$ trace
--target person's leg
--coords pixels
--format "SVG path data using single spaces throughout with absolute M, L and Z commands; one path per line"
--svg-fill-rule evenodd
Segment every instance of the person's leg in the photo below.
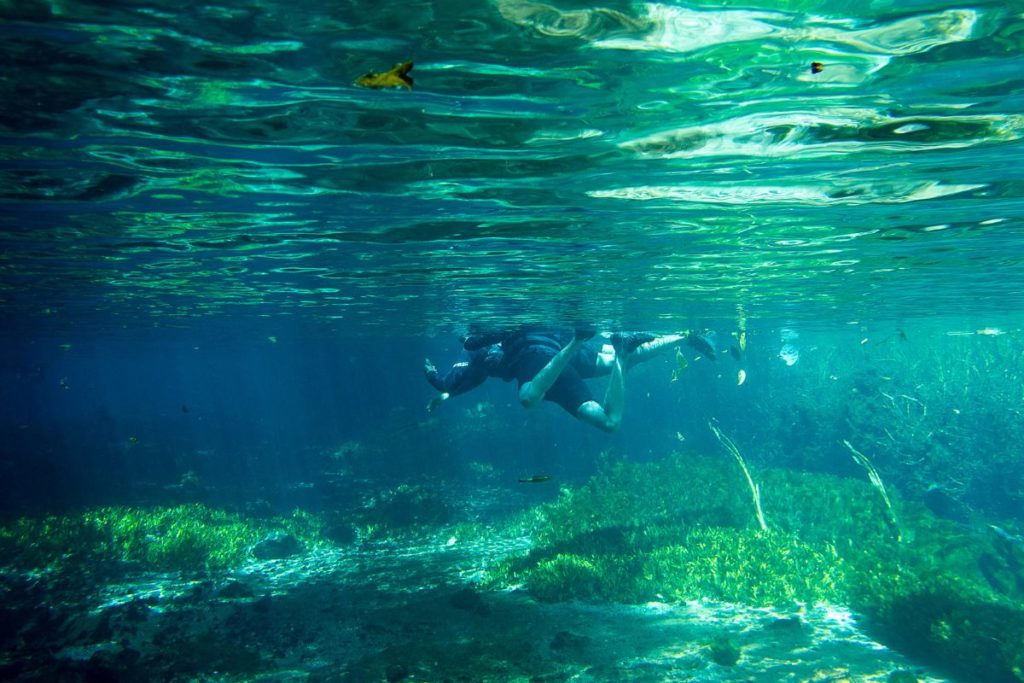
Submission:
M 620 355 L 612 362 L 612 370 L 603 404 L 593 400 L 588 400 L 580 404 L 576 411 L 577 418 L 586 423 L 609 432 L 617 430 L 621 423 L 624 406 L 625 393 L 624 382 L 625 364 Z
M 660 353 L 676 345 L 687 338 L 688 333 L 673 334 L 658 336 L 651 340 L 639 344 L 635 349 L 628 357 L 628 367 L 643 362 Z
M 619 334 L 613 335 L 612 341 L 617 356 L 621 355 L 627 358 L 626 369 L 630 368 L 639 363 L 646 361 L 670 348 L 677 346 L 680 342 L 684 342 L 711 360 L 715 360 L 716 356 L 712 344 L 705 335 L 691 332 L 681 332 L 681 333 L 656 336 L 645 333 Z
M 618 424 L 612 422 L 602 405 L 595 400 L 591 400 L 579 406 L 576 416 L 580 421 L 608 432 L 613 432 L 618 428 Z
M 538 404 L 570 363 L 574 354 L 579 350 L 586 338 L 582 335 L 577 335 L 572 341 L 561 349 L 530 380 L 522 383 L 519 389 L 519 397 L 521 404 L 525 407 L 530 408 Z

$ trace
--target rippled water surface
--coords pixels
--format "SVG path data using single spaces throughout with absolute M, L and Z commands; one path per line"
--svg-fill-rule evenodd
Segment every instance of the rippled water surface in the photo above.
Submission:
M 1024 143 L 1024 6 L 1023 2 L 775 2 L 547 4 L 525 0 L 402 2 L 99 2 L 8 0 L 1 2 L 0 153 L 0 301 L 8 314 L 32 318 L 105 316 L 171 322 L 213 315 L 285 315 L 443 328 L 473 319 L 587 319 L 648 325 L 680 316 L 730 317 L 741 303 L 751 315 L 836 320 L 972 313 L 999 317 L 1024 305 Z M 374 90 L 355 86 L 357 77 L 412 59 L 412 89 Z

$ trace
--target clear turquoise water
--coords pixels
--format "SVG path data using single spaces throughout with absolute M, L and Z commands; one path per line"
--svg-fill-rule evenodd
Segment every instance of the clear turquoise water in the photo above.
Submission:
M 1011 324 L 1024 305 L 1024 183 L 1022 179 L 1024 2 L 779 2 L 698 4 L 467 2 L 39 2 L 0 2 L 3 72 L 0 82 L 0 303 L 13 319 L 179 323 L 209 316 L 287 316 L 335 320 L 355 330 L 398 325 L 406 329 L 447 329 L 464 323 L 585 319 L 628 327 L 665 327 L 682 318 L 733 318 L 740 304 L 750 317 L 822 323 L 952 316 L 974 327 Z M 354 79 L 411 58 L 415 85 L 409 91 L 359 89 Z

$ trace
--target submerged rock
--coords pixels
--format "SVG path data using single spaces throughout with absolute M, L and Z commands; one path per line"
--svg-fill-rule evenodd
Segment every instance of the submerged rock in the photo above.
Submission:
M 253 546 L 252 553 L 255 558 L 262 560 L 284 559 L 302 552 L 303 548 L 301 544 L 295 536 L 282 532 L 272 532 Z
M 708 652 L 710 659 L 721 666 L 733 666 L 737 664 L 742 654 L 741 647 L 730 638 L 722 636 L 709 643 L 708 648 Z
M 794 635 L 801 635 L 804 630 L 804 625 L 802 619 L 798 616 L 794 615 L 789 617 L 778 617 L 767 622 L 764 627 L 766 631 L 779 634 Z
M 134 683 L 150 680 L 147 671 L 141 664 L 141 652 L 129 647 L 104 648 L 97 650 L 87 659 L 66 658 L 57 663 L 56 671 L 50 672 L 60 681 L 82 681 L 86 683 L 123 682 Z
M 325 527 L 323 533 L 324 537 L 338 545 L 348 545 L 354 543 L 358 537 L 356 530 L 350 523 L 339 523 L 337 524 L 331 524 Z
M 226 583 L 217 593 L 217 597 L 225 599 L 230 599 L 249 598 L 254 597 L 255 593 L 250 587 L 241 581 L 231 580 Z
M 481 615 L 485 615 L 489 613 L 489 607 L 478 592 L 471 587 L 467 586 L 452 594 L 449 600 L 449 604 L 458 609 L 462 610 L 471 611 Z
M 591 638 L 587 636 L 577 634 L 567 630 L 563 630 L 555 634 L 549 645 L 552 650 L 565 653 L 578 653 L 587 648 L 591 642 Z
M 388 683 L 395 683 L 404 680 L 410 676 L 409 668 L 404 665 L 399 663 L 388 665 L 385 671 L 385 677 Z
M 890 673 L 887 679 L 887 683 L 918 683 L 919 680 L 916 674 L 909 671 L 899 670 L 901 671 L 894 671 Z
M 264 614 L 270 611 L 272 604 L 272 599 L 271 595 L 268 591 L 259 599 L 252 603 L 252 610 L 258 613 Z

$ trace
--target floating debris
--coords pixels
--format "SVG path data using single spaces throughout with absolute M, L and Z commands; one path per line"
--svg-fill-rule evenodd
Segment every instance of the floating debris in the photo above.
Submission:
M 738 330 L 737 339 L 739 347 L 739 351 L 742 353 L 746 350 L 747 341 L 746 320 L 746 315 L 742 305 L 738 307 Z
M 395 65 L 391 70 L 381 73 L 369 72 L 356 80 L 355 85 L 371 89 L 400 88 L 411 89 L 414 82 L 408 74 L 413 69 L 413 61 L 407 61 Z
M 674 382 L 678 381 L 689 364 L 687 359 L 680 349 L 677 348 L 675 357 L 676 361 L 676 368 L 673 370 L 670 381 Z
M 530 477 L 518 479 L 518 483 L 523 484 L 536 484 L 543 483 L 549 481 L 551 477 L 547 475 L 534 475 Z
M 792 344 L 783 344 L 778 355 L 787 366 L 794 366 L 799 360 L 800 356 L 798 348 Z
M 822 72 L 824 68 L 824 64 L 817 61 L 813 61 L 810 66 L 810 72 L 813 74 L 817 74 Z
M 800 352 L 797 343 L 799 335 L 796 331 L 789 328 L 782 328 L 780 331 L 780 339 L 782 346 L 778 355 L 787 366 L 793 366 L 800 360 Z
M 747 376 L 745 370 L 739 369 L 737 374 L 737 386 L 743 385 L 745 383 Z

